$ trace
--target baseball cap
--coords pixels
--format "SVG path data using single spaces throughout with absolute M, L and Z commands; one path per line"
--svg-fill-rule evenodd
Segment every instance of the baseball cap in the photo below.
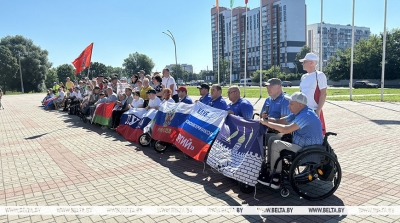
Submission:
M 53 84 L 57 84 L 57 82 L 53 82 Z
M 153 89 L 148 90 L 146 93 L 149 94 L 156 94 L 156 91 Z
M 285 95 L 285 99 L 292 101 L 295 101 L 302 104 L 307 105 L 307 98 L 305 94 L 301 92 L 297 92 L 293 93 L 290 97 L 289 95 Z
M 276 78 L 272 78 L 270 79 L 266 82 L 266 86 L 281 85 L 281 83 L 282 83 L 280 79 Z
M 210 89 L 209 85 L 207 84 L 203 84 L 205 83 L 201 84 L 202 85 L 196 87 L 199 89 L 200 89 L 204 88 L 208 90 Z
M 145 74 L 145 71 L 143 70 L 141 70 L 137 73 L 140 73 Z
M 187 88 L 183 86 L 182 86 L 180 87 L 179 87 L 177 91 L 183 91 L 187 93 Z
M 305 61 L 306 60 L 318 61 L 318 56 L 316 54 L 312 53 L 307 53 L 305 57 L 304 58 L 299 60 L 301 62 Z

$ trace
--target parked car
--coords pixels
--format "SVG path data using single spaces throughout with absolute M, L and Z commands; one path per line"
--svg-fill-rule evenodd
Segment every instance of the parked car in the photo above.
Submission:
M 262 86 L 264 87 L 267 86 L 267 82 L 262 82 Z
M 220 86 L 226 86 L 226 83 L 224 82 L 220 82 Z
M 285 87 L 292 87 L 292 82 L 288 81 L 282 81 L 282 86 Z
M 240 79 L 240 81 L 238 85 L 239 86 L 244 86 L 245 81 L 246 82 L 246 86 L 252 86 L 253 84 L 252 80 L 250 79 L 252 78 L 249 78 L 245 79 Z
M 356 88 L 379 88 L 380 86 L 380 85 L 367 81 L 356 81 L 355 83 L 354 81 L 353 87 Z

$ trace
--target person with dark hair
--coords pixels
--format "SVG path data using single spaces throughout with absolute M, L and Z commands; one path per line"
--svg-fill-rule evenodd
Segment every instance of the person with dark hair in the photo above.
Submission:
M 131 80 L 132 84 L 131 82 L 132 89 L 134 89 L 138 87 L 137 83 L 138 79 L 138 75 L 134 74 L 131 76 Z
M 201 83 L 201 85 L 197 87 L 199 89 L 200 95 L 201 96 L 199 100 L 197 100 L 205 104 L 209 104 L 207 103 L 212 99 L 210 94 L 209 92 L 210 88 L 209 85 L 203 83 L 202 85 Z
M 162 84 L 164 88 L 168 88 L 171 89 L 173 97 L 172 95 L 172 97 L 177 104 L 179 102 L 179 98 L 178 94 L 176 90 L 177 88 L 176 84 L 175 79 L 171 76 L 168 68 L 164 68 L 162 74 L 163 72 Z
M 133 94 L 133 99 L 131 104 L 131 108 L 143 108 L 144 102 L 144 101 L 140 96 L 140 91 L 134 91 Z
M 153 76 L 152 80 L 154 88 L 155 91 L 156 89 L 156 95 L 161 99 L 163 95 L 163 93 L 162 78 L 158 75 L 154 75 L 156 76 Z
M 223 110 L 227 110 L 227 105 L 226 101 L 222 98 L 222 89 L 220 85 L 218 84 L 213 84 L 211 90 L 211 97 L 212 99 L 206 104 L 212 107 L 217 108 Z

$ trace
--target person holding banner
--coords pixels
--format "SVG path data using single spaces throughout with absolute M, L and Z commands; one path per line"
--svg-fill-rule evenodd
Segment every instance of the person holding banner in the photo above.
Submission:
M 111 123 L 111 130 L 115 130 L 118 126 L 119 125 L 122 114 L 128 110 L 129 110 L 133 100 L 132 94 L 132 90 L 130 87 L 126 87 L 125 90 L 126 97 L 124 102 L 120 101 L 118 101 L 117 100 L 116 105 L 118 105 L 122 108 L 119 110 L 115 110 L 112 112 Z
M 171 89 L 173 95 L 172 98 L 177 104 L 179 102 L 179 98 L 176 90 L 177 88 L 175 80 L 171 75 L 170 77 L 170 72 L 168 68 L 164 68 L 162 72 L 163 73 L 162 84 L 164 88 L 167 88 Z
M 218 84 L 213 84 L 211 90 L 211 97 L 212 99 L 206 104 L 212 107 L 217 108 L 223 110 L 227 110 L 227 105 L 226 101 L 222 98 L 222 89 L 220 85 Z
M 146 108 L 147 110 L 151 109 L 155 109 L 157 110 L 159 108 L 161 101 L 157 96 L 156 98 L 156 91 L 153 89 L 149 89 L 147 93 L 149 100 L 148 106 Z
M 188 104 L 193 104 L 193 102 L 191 98 L 187 96 L 187 88 L 183 86 L 179 87 L 178 90 L 179 102 L 182 102 Z
M 207 104 L 210 100 L 211 102 L 211 95 L 209 94 L 210 86 L 204 83 L 197 87 L 199 90 L 201 96 L 199 100 L 198 100 L 195 102 L 199 101 L 205 104 Z
M 171 97 L 171 90 L 169 88 L 165 88 L 163 91 L 163 100 L 160 104 L 160 107 L 163 103 L 168 102 L 175 103 L 175 102 Z
M 316 70 L 316 66 L 318 62 L 318 56 L 313 53 L 307 53 L 305 57 L 299 60 L 303 65 L 303 70 L 308 72 L 301 77 L 300 86 L 300 91 L 304 93 L 307 97 L 308 101 L 308 106 L 313 109 L 321 121 L 323 134 L 325 134 L 326 130 L 324 118 L 322 110 L 324 104 L 326 100 L 327 90 L 327 82 L 326 75 L 322 72 Z
M 240 90 L 238 86 L 234 85 L 235 86 L 231 86 L 228 90 L 228 97 L 231 102 L 227 107 L 227 109 L 228 113 L 234 115 L 242 117 L 245 119 L 252 119 L 254 109 L 252 104 L 246 99 L 240 97 Z
M 312 145 L 322 145 L 323 141 L 322 129 L 320 120 L 313 110 L 307 106 L 308 98 L 303 92 L 296 92 L 289 96 L 285 96 L 286 99 L 290 100 L 289 107 L 291 114 L 285 117 L 277 119 L 269 118 L 266 120 L 260 120 L 260 123 L 270 128 L 275 129 L 284 134 L 293 132 L 293 138 L 291 143 L 280 140 L 275 140 L 270 148 L 271 152 L 271 167 L 273 168 L 277 159 L 280 157 L 280 152 L 283 150 L 287 150 L 295 152 L 299 151 L 301 148 Z M 271 185 L 271 176 L 268 170 L 261 173 L 259 177 L 258 182 L 265 185 L 270 186 L 275 189 L 279 189 L 279 175 L 282 169 L 282 162 L 280 162 L 277 167 L 275 176 L 273 176 L 272 183 Z
M 144 101 L 141 97 L 140 99 L 140 92 L 138 91 L 134 91 L 133 94 L 133 99 L 131 104 L 131 108 L 143 108 Z

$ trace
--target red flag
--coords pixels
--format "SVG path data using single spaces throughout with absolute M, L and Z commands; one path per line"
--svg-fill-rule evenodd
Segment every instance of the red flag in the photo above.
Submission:
M 76 70 L 76 74 L 80 73 L 83 70 L 87 67 L 91 66 L 90 65 L 92 53 L 93 43 L 92 43 L 87 47 L 86 47 L 84 51 L 80 54 L 78 58 L 75 59 L 72 63 L 74 66 Z
M 248 0 L 245 0 L 245 4 L 248 4 Z

